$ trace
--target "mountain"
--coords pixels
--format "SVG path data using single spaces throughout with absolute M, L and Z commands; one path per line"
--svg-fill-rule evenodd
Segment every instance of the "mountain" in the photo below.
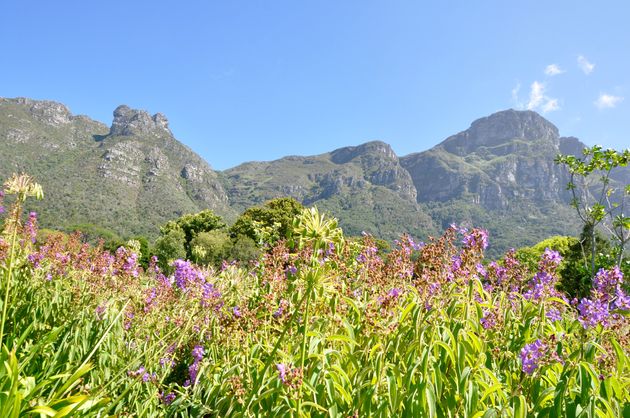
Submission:
M 15 99 L 0 99 L 0 178 L 7 178 L 14 172 L 26 171 L 33 176 L 43 185 L 46 197 L 38 208 L 45 225 L 64 228 L 87 223 L 111 229 L 124 236 L 142 234 L 154 237 L 158 232 L 159 225 L 182 214 L 210 208 L 220 214 L 234 218 L 234 213 L 228 203 L 228 197 L 218 178 L 218 174 L 199 156 L 175 139 L 169 129 L 167 119 L 161 114 L 152 115 L 123 105 L 115 109 L 111 128 L 84 116 L 76 116 L 60 103 L 19 98 Z
M 417 204 L 416 190 L 409 172 L 401 166 L 399 159 L 389 145 L 376 141 L 357 146 L 341 148 L 329 153 L 308 157 L 291 156 L 270 162 L 249 162 L 225 171 L 226 187 L 232 204 L 240 209 L 257 204 L 276 197 L 291 196 L 307 205 L 315 205 L 334 214 L 345 231 L 353 235 L 358 235 L 365 230 L 377 236 L 393 239 L 406 232 L 419 236 L 437 232 L 433 221 L 425 210 Z
M 156 237 L 161 223 L 184 214 L 210 208 L 229 221 L 246 208 L 276 197 L 291 196 L 308 205 L 316 205 L 337 217 L 347 234 L 358 235 L 364 230 L 385 239 L 394 239 L 405 231 L 423 239 L 427 234 L 437 234 L 451 223 L 486 227 L 491 233 L 491 256 L 514 246 L 530 245 L 553 234 L 577 234 L 578 226 L 566 188 L 568 173 L 552 161 L 558 153 L 580 154 L 584 146 L 578 139 L 562 137 L 554 125 L 535 112 L 507 110 L 474 121 L 469 128 L 446 139 L 429 150 L 398 157 L 388 144 L 378 141 L 342 148 L 316 156 L 289 156 L 270 162 L 248 162 L 222 172 L 215 171 L 200 157 L 173 137 L 165 116 L 119 106 L 114 112 L 110 128 L 85 116 L 74 116 L 63 104 L 21 98 L 0 100 L 0 179 L 16 171 L 30 172 L 44 186 L 47 196 L 38 209 L 47 225 L 62 228 L 87 223 L 110 228 L 125 236 L 140 234 Z M 615 181 L 630 183 L 630 168 L 614 173 Z
M 584 145 L 575 138 L 561 138 L 555 126 L 535 112 L 506 110 L 475 121 L 468 129 L 450 137 L 429 150 L 399 157 L 384 142 L 372 142 L 355 147 L 347 147 L 314 157 L 288 157 L 267 163 L 247 163 L 226 171 L 231 202 L 243 207 L 277 196 L 290 195 L 309 204 L 316 204 L 338 215 L 345 230 L 353 235 L 365 230 L 391 240 L 405 230 L 420 237 L 442 230 L 452 223 L 487 227 L 491 232 L 494 254 L 511 247 L 531 244 L 553 234 L 576 234 L 578 227 L 566 187 L 569 178 L 567 171 L 553 162 L 559 152 L 580 152 Z M 342 199 L 346 205 L 337 204 Z

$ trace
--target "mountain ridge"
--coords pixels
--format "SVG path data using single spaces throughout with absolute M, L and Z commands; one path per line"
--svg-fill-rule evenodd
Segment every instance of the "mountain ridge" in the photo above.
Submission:
M 367 231 L 391 240 L 404 231 L 419 237 L 437 233 L 450 222 L 487 226 L 499 238 L 497 248 L 504 249 L 509 239 L 517 239 L 513 245 L 527 244 L 556 233 L 575 234 L 577 225 L 568 204 L 569 198 L 565 188 L 569 175 L 552 161 L 559 152 L 579 153 L 584 145 L 578 138 L 561 137 L 557 127 L 535 112 L 509 109 L 473 121 L 468 129 L 448 137 L 429 149 L 400 156 L 385 142 L 378 140 L 310 156 L 292 155 L 269 161 L 249 161 L 223 171 L 213 170 L 209 163 L 173 136 L 166 117 L 121 105 L 114 110 L 110 126 L 81 115 L 74 115 L 61 103 L 22 98 L 0 100 L 0 176 L 7 177 L 12 170 L 21 169 L 41 177 L 45 188 L 51 191 L 53 202 L 41 204 L 44 214 L 65 225 L 90 222 L 127 234 L 140 233 L 154 237 L 160 223 L 184 213 L 209 208 L 230 220 L 246 208 L 276 197 L 291 196 L 308 205 L 316 205 L 338 217 L 342 226 L 350 235 Z M 524 238 L 520 226 L 529 231 Z M 42 147 L 47 153 L 36 152 Z

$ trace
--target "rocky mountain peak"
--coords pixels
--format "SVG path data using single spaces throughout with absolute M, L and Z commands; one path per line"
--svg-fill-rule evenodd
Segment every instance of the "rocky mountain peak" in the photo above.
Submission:
M 557 127 L 534 111 L 519 111 L 510 109 L 501 111 L 475 121 L 471 124 L 470 128 L 446 139 L 441 145 L 449 152 L 459 155 L 465 155 L 475 151 L 480 147 L 495 147 L 506 143 L 514 139 L 520 139 L 526 141 L 545 141 L 558 148 L 559 142 L 559 133 Z
M 45 100 L 36 100 L 22 97 L 9 100 L 20 105 L 24 106 L 34 119 L 51 126 L 59 126 L 71 123 L 73 116 L 68 108 L 64 105 L 57 102 Z
M 397 160 L 398 158 L 389 144 L 381 141 L 372 141 L 356 146 L 351 146 L 338 149 L 331 152 L 331 159 L 334 163 L 343 164 L 348 162 L 358 157 L 366 155 L 370 155 L 384 159 L 393 160 Z
M 163 114 L 159 113 L 152 116 L 147 112 L 143 110 L 132 109 L 124 104 L 116 108 L 113 113 L 114 118 L 110 130 L 110 135 L 115 136 L 124 136 L 148 134 L 161 134 L 166 133 L 173 136 L 168 127 L 168 120 Z

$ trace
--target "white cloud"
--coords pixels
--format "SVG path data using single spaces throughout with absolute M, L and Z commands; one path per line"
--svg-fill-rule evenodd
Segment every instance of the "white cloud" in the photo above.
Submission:
M 544 84 L 537 81 L 534 81 L 531 86 L 530 97 L 527 107 L 528 110 L 533 110 L 540 106 L 544 99 L 544 91 L 545 89 Z
M 512 100 L 517 107 L 521 107 L 522 106 L 519 102 L 519 93 L 521 86 L 520 82 L 512 89 L 511 94 Z
M 560 110 L 559 100 L 545 95 L 545 87 L 544 83 L 538 81 L 534 81 L 531 85 L 530 90 L 529 100 L 526 106 L 526 109 L 531 110 L 541 110 L 544 114 L 551 111 Z
M 601 109 L 609 108 L 613 108 L 622 101 L 625 99 L 621 96 L 617 96 L 601 93 L 597 100 L 594 102 L 595 106 Z
M 553 76 L 565 73 L 566 71 L 561 69 L 557 64 L 549 64 L 545 69 L 545 74 L 551 76 Z
M 559 104 L 558 103 L 558 99 L 554 99 L 548 98 L 546 103 L 542 106 L 542 110 L 544 114 L 545 113 L 552 111 L 559 110 L 560 108 Z
M 582 55 L 578 55 L 577 62 L 580 69 L 587 75 L 593 72 L 594 68 L 595 68 L 595 64 L 588 61 L 587 58 Z

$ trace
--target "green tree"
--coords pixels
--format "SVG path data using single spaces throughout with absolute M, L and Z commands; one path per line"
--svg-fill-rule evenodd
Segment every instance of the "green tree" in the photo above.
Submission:
M 611 149 L 603 150 L 601 146 L 595 146 L 591 148 L 585 146 L 582 159 L 571 155 L 558 155 L 555 160 L 557 164 L 563 164 L 568 170 L 571 176 L 567 188 L 572 192 L 572 204 L 585 227 L 583 231 L 589 235 L 579 242 L 589 242 L 588 249 L 583 244 L 582 249 L 583 262 L 588 269 L 589 259 L 591 276 L 595 274 L 597 249 L 596 232 L 599 226 L 605 228 L 616 241 L 617 264 L 622 263 L 626 243 L 630 240 L 630 218 L 624 214 L 626 199 L 630 192 L 630 184 L 616 189 L 611 186 L 611 172 L 618 167 L 627 166 L 630 161 L 630 149 L 620 152 Z M 593 182 L 593 176 L 598 177 L 597 181 Z
M 190 244 L 192 249 L 194 261 L 199 264 L 212 265 L 217 265 L 229 257 L 230 251 L 232 247 L 231 239 L 227 231 L 217 230 L 198 233 L 193 239 Z
M 260 256 L 260 251 L 255 241 L 249 237 L 242 235 L 240 235 L 233 239 L 232 246 L 230 250 L 230 259 L 239 261 L 244 262 L 248 262 L 256 259 Z
M 180 230 L 184 235 L 184 239 L 185 257 L 192 259 L 192 252 L 191 241 L 200 233 L 224 229 L 226 225 L 220 216 L 216 215 L 210 210 L 205 210 L 195 214 L 186 214 L 176 220 L 170 221 L 161 227 L 161 235 L 165 236 L 173 231 Z
M 246 236 L 258 243 L 261 239 L 261 230 L 266 232 L 263 239 L 264 243 L 271 244 L 279 239 L 289 238 L 291 233 L 293 219 L 300 214 L 304 206 L 295 199 L 288 197 L 270 200 L 266 202 L 261 206 L 252 207 L 247 209 L 236 221 L 230 229 L 231 236 L 235 238 L 241 235 Z
M 160 267 L 165 271 L 171 271 L 169 266 L 173 260 L 186 258 L 186 250 L 185 246 L 186 240 L 184 231 L 179 228 L 171 228 L 156 240 L 154 252 L 158 257 Z

